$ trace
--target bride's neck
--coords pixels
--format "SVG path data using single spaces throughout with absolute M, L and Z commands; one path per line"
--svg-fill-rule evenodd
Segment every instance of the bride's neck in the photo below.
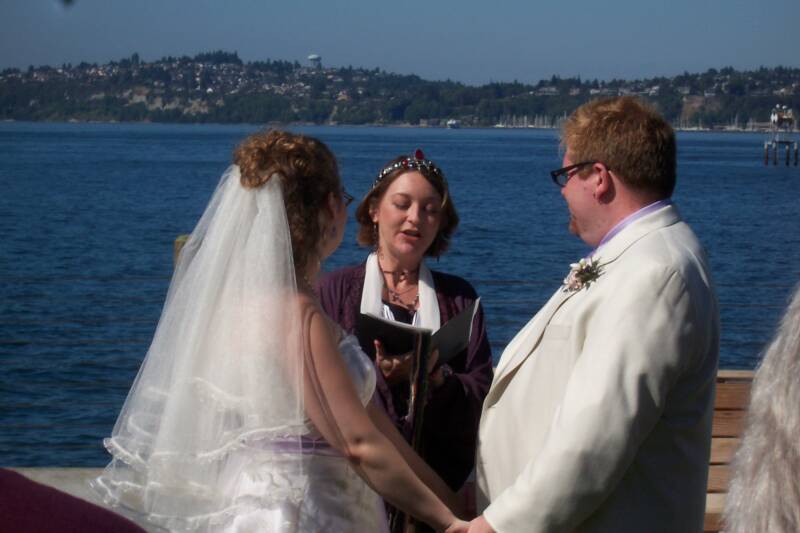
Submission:
M 320 262 L 316 260 L 310 260 L 306 266 L 296 269 L 296 275 L 298 287 L 302 287 L 313 292 L 314 283 L 321 269 Z

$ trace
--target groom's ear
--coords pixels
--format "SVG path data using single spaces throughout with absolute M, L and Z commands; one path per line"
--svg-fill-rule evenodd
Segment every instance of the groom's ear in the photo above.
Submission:
M 601 202 L 606 203 L 612 200 L 615 194 L 615 186 L 611 174 L 606 166 L 601 163 L 595 163 L 595 172 L 592 177 L 595 186 L 594 195 L 597 200 Z

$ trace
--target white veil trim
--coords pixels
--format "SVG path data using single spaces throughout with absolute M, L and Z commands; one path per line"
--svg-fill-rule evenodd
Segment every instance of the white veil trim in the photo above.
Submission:
M 124 507 L 130 513 L 173 530 L 200 531 L 212 530 L 246 510 L 276 508 L 301 500 L 307 483 L 301 454 L 289 452 L 300 449 L 300 438 L 309 431 L 303 401 L 303 342 L 291 241 L 280 176 L 275 174 L 261 188 L 243 188 L 238 166 L 226 169 L 205 211 L 180 254 L 154 338 L 111 434 L 104 444 L 114 459 L 92 485 L 108 505 Z M 269 490 L 252 491 L 253 483 L 265 485 Z
M 420 265 L 418 290 L 419 298 L 419 308 L 414 318 L 414 325 L 428 329 L 434 332 L 441 327 L 439 307 L 431 272 L 423 260 Z M 381 272 L 377 254 L 373 252 L 368 257 L 366 262 L 365 277 L 360 307 L 360 313 L 371 314 L 378 317 L 391 318 L 386 316 L 382 299 L 382 295 L 384 284 L 384 279 Z

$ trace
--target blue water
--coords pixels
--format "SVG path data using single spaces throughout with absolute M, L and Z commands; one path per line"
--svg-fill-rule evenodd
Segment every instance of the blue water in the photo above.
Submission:
M 107 459 L 100 440 L 109 433 L 154 331 L 171 273 L 172 245 L 175 236 L 191 231 L 239 140 L 258 128 L 252 126 L 1 123 L 0 128 L 0 456 L 0 465 L 102 466 Z M 567 231 L 567 211 L 558 190 L 549 179 L 548 170 L 562 166 L 554 131 L 333 127 L 294 128 L 327 141 L 339 158 L 346 188 L 357 197 L 365 193 L 382 162 L 420 146 L 445 169 L 462 222 L 450 252 L 432 267 L 459 274 L 472 282 L 482 296 L 495 357 L 559 285 L 570 264 L 588 249 Z M 722 316 L 722 367 L 753 368 L 773 332 L 793 285 L 800 279 L 799 167 L 763 167 L 761 134 L 681 133 L 679 137 L 679 181 L 674 200 L 708 249 L 718 287 Z M 366 252 L 355 245 L 355 224 L 351 222 L 343 245 L 324 267 L 328 270 L 362 260 Z

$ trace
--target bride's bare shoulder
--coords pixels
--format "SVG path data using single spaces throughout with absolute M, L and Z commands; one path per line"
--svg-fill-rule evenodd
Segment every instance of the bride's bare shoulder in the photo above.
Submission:
M 297 298 L 298 310 L 302 318 L 303 323 L 309 328 L 312 335 L 319 335 L 330 336 L 335 340 L 339 338 L 338 327 L 321 307 L 317 299 L 310 295 L 304 292 L 297 292 Z

